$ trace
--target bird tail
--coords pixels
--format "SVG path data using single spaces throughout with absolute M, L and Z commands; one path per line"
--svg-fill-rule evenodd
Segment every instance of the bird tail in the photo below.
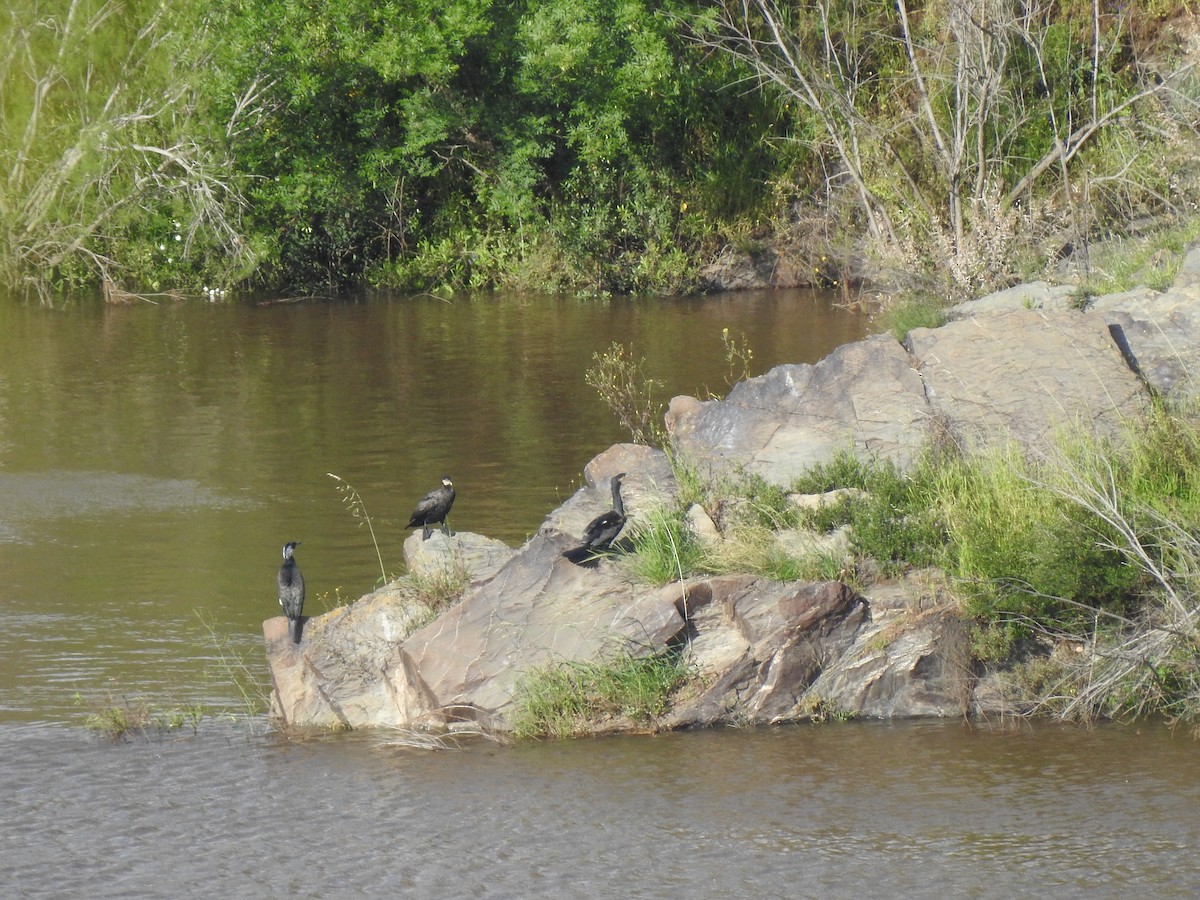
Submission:
M 584 566 L 595 566 L 598 558 L 593 549 L 585 544 L 565 551 L 560 555 L 577 565 Z
M 295 618 L 289 618 L 289 635 L 294 644 L 300 644 L 302 634 L 303 624 L 301 619 L 299 617 Z

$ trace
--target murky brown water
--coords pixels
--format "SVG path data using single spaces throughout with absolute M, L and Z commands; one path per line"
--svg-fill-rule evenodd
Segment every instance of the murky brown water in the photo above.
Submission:
M 706 300 L 585 302 L 555 297 L 504 297 L 452 301 L 378 297 L 343 303 L 106 306 L 82 301 L 58 310 L 0 302 L 0 685 L 0 721 L 81 719 L 75 693 L 90 703 L 135 692 L 175 703 L 240 704 L 224 665 L 240 654 L 261 674 L 260 621 L 277 613 L 273 582 L 284 541 L 302 541 L 297 556 L 309 584 L 306 611 L 315 614 L 371 590 L 382 573 L 369 529 L 344 506 L 331 472 L 348 481 L 362 496 L 388 574 L 401 572 L 404 526 L 416 500 L 449 473 L 459 492 L 450 524 L 519 545 L 577 486 L 586 461 L 626 435 L 583 377 L 594 355 L 615 340 L 632 347 L 666 398 L 675 393 L 724 393 L 729 372 L 720 333 L 726 327 L 753 347 L 756 374 L 783 360 L 813 361 L 864 331 L 864 317 L 833 306 L 829 297 L 805 292 L 775 292 Z
M 0 302 L 0 793 L 9 800 L 0 819 L 0 881 L 7 896 L 336 896 L 359 893 L 420 897 L 831 897 L 1194 896 L 1200 889 L 1200 752 L 1189 736 L 1154 728 L 971 730 L 956 724 L 859 724 L 500 747 L 479 742 L 436 753 L 388 745 L 391 734 L 343 734 L 306 742 L 264 733 L 263 720 L 204 719 L 198 735 L 113 745 L 80 727 L 90 708 L 137 695 L 163 708 L 201 701 L 210 712 L 245 708 L 228 668 L 244 662 L 243 684 L 262 684 L 261 620 L 276 613 L 273 580 L 283 541 L 298 539 L 313 613 L 369 590 L 381 573 L 369 532 L 350 515 L 326 473 L 337 472 L 363 495 L 388 572 L 398 572 L 410 506 L 446 472 L 460 489 L 451 524 L 519 544 L 576 485 L 585 462 L 624 436 L 582 377 L 594 354 L 615 340 L 630 344 L 667 395 L 726 391 L 722 328 L 748 336 L 756 374 L 779 362 L 812 361 L 864 332 L 866 322 L 816 294 L 780 292 L 701 300 L 593 303 L 539 297 L 447 302 L 380 298 L 337 304 L 106 306 L 82 301 L 57 310 Z
M 1200 759 L 1195 743 L 1154 728 L 971 730 L 956 724 L 852 724 L 500 746 L 481 744 L 435 753 L 385 746 L 386 734 L 339 735 L 305 744 L 208 725 L 195 739 L 110 746 L 53 728 L 0 728 L 0 788 L 8 800 L 0 827 L 0 878 L 11 896 L 144 896 L 521 898 L 806 897 L 819 898 L 1058 898 L 1195 897 L 1199 891 Z

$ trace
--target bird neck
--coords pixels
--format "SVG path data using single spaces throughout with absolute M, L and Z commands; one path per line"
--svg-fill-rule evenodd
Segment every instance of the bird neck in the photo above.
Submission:
M 619 514 L 624 515 L 624 509 L 621 494 L 621 481 L 615 478 L 612 482 L 612 489 L 613 507 Z

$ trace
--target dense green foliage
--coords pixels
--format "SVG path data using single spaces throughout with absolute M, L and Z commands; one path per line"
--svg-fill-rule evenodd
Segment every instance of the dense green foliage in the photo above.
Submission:
M 262 86 L 261 122 L 232 142 L 241 172 L 252 178 L 253 222 L 269 249 L 263 274 L 269 280 L 338 286 L 367 280 L 412 288 L 479 287 L 509 279 L 623 290 L 693 285 L 693 258 L 686 250 L 706 233 L 695 211 L 707 205 L 742 213 L 756 200 L 754 189 L 732 200 L 721 192 L 768 163 L 763 141 L 764 98 L 726 89 L 733 77 L 728 64 L 685 66 L 701 52 L 682 41 L 673 3 L 567 0 L 530 4 L 482 0 L 310 3 L 281 1 L 268 4 L 218 3 L 222 40 L 215 69 L 227 86 L 207 93 L 232 99 L 256 79 Z
M 964 616 L 975 622 L 974 655 L 985 663 L 1002 663 L 1030 641 L 1076 649 L 1031 663 L 1028 687 L 1052 710 L 1070 716 L 1162 713 L 1181 720 L 1200 721 L 1200 539 L 1200 420 L 1193 411 L 1157 405 L 1116 443 L 1083 436 L 1062 439 L 1055 454 L 1034 459 L 1011 447 L 984 454 L 929 453 L 904 471 L 889 463 L 866 463 L 848 452 L 803 474 L 785 491 L 751 475 L 707 482 L 677 464 L 681 493 L 678 510 L 659 510 L 635 528 L 629 571 L 656 583 L 716 571 L 755 572 L 778 579 L 808 578 L 871 579 L 917 569 L 942 570 Z M 694 503 L 704 506 L 722 533 L 719 543 L 702 547 L 684 524 L 684 508 Z M 828 536 L 848 527 L 848 543 L 828 545 L 786 539 L 798 530 Z M 809 505 L 793 502 L 788 493 L 828 496 L 827 502 Z
M 832 250 L 865 233 L 880 250 L 968 289 L 1003 281 L 1048 230 L 1085 237 L 1141 214 L 1171 212 L 1187 105 L 1166 103 L 1173 85 L 1141 62 L 1151 45 L 1158 70 L 1177 50 L 1141 18 L 1133 29 L 1124 9 L 1063 2 L 1028 11 L 994 3 L 979 21 L 960 0 L 921 7 L 857 0 L 731 3 L 690 0 L 547 0 L 537 3 L 490 0 L 217 0 L 203 5 L 192 0 L 18 0 L 0 16 L 0 227 L 5 237 L 0 273 L 6 283 L 73 284 L 106 279 L 140 292 L 238 284 L 332 290 L 369 282 L 420 290 L 507 285 L 594 291 L 686 291 L 699 285 L 698 267 L 724 245 L 753 250 L 765 234 L 812 258 L 815 277 L 837 277 Z M 1184 5 L 1164 1 L 1152 19 L 1160 23 Z

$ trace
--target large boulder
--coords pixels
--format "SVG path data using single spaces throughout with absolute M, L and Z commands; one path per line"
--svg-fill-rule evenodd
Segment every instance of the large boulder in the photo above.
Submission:
M 785 487 L 800 473 L 847 451 L 867 460 L 890 460 L 904 467 L 927 445 L 949 440 L 970 451 L 1010 442 L 1041 452 L 1065 432 L 1085 430 L 1104 437 L 1117 437 L 1123 425 L 1143 412 L 1153 393 L 1189 401 L 1199 393 L 1191 373 L 1200 368 L 1200 249 L 1189 253 L 1173 287 L 1164 294 L 1144 288 L 1095 299 L 1083 309 L 1071 288 L 1037 281 L 952 307 L 947 325 L 912 330 L 903 345 L 884 334 L 840 347 L 815 365 L 783 365 L 736 385 L 724 399 L 703 402 L 691 397 L 673 397 L 665 420 L 676 451 L 704 470 L 729 471 L 743 469 Z
M 891 337 L 881 335 L 840 347 L 817 364 L 781 365 L 758 377 L 737 383 L 725 399 L 702 402 L 689 398 L 673 398 L 667 416 L 667 429 L 676 448 L 695 464 L 706 470 L 744 469 L 784 486 L 804 471 L 848 449 L 869 457 L 909 462 L 927 441 L 929 416 L 924 385 L 905 349 Z
M 811 583 L 780 583 L 747 576 L 724 576 L 675 586 L 678 604 L 686 610 L 693 633 L 686 658 L 697 674 L 696 688 L 680 700 L 666 722 L 673 727 L 722 724 L 734 721 L 748 724 L 782 721 L 804 716 L 802 700 L 823 668 L 846 651 L 869 616 L 867 601 L 845 585 L 837 582 Z
M 1140 412 L 1147 398 L 1143 384 L 1128 366 L 1102 318 L 1077 311 L 1055 312 L 1016 308 L 960 318 L 936 329 L 916 328 L 908 336 L 907 347 L 925 385 L 927 411 L 939 421 L 941 433 L 970 451 L 1013 441 L 1024 447 L 1039 450 L 1047 448 L 1063 430 L 1088 430 L 1105 437 L 1116 437 L 1123 422 Z

